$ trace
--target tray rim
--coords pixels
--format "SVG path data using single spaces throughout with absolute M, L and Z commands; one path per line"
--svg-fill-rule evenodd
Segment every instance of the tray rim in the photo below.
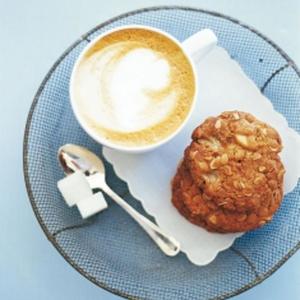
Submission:
M 214 11 L 188 6 L 166 5 L 160 6 L 153 6 L 129 11 L 111 18 L 106 21 L 99 24 L 84 34 L 72 44 L 62 53 L 49 70 L 42 81 L 34 97 L 28 113 L 24 132 L 23 143 L 23 174 L 28 197 L 36 218 L 46 237 L 67 262 L 77 271 L 83 276 L 97 286 L 107 291 L 124 298 L 135 300 L 145 299 L 144 298 L 121 291 L 110 286 L 105 283 L 98 280 L 85 271 L 71 258 L 67 254 L 56 239 L 48 229 L 42 218 L 36 205 L 34 196 L 31 187 L 28 164 L 28 148 L 29 136 L 33 114 L 41 94 L 44 88 L 52 74 L 61 62 L 73 49 L 94 32 L 112 23 L 124 18 L 138 14 L 148 12 L 166 10 L 178 10 L 198 12 L 228 20 L 256 34 L 274 48 L 286 61 L 289 66 L 293 68 L 300 79 L 300 71 L 295 63 L 277 44 L 254 28 L 230 16 Z M 261 283 L 276 271 L 294 254 L 300 249 L 300 240 L 296 245 L 292 248 L 271 268 L 264 274 L 241 287 L 233 291 L 222 294 L 211 299 L 212 300 L 220 300 L 229 298 L 240 294 Z M 269 75 L 273 77 L 278 70 Z

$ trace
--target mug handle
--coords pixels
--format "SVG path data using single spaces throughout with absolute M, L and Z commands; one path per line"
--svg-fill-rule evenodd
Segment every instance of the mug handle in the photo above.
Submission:
M 203 58 L 206 54 L 212 50 L 217 43 L 217 38 L 213 31 L 209 29 L 204 29 L 194 34 L 181 43 L 183 44 L 182 45 L 187 54 L 192 57 L 192 59 L 196 62 Z

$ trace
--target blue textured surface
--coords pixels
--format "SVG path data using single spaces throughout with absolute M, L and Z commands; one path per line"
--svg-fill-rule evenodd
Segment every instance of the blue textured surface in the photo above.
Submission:
M 173 258 L 167 258 L 155 247 L 144 233 L 118 206 L 112 204 L 108 211 L 95 217 L 93 222 L 87 226 L 72 228 L 72 226 L 82 223 L 79 215 L 75 209 L 71 210 L 65 205 L 56 188 L 56 183 L 63 175 L 56 161 L 56 154 L 59 147 L 69 142 L 83 145 L 100 154 L 102 149 L 80 129 L 70 107 L 68 90 L 71 71 L 78 54 L 88 41 L 106 30 L 116 26 L 132 23 L 155 26 L 172 34 L 180 40 L 206 27 L 212 28 L 219 38 L 219 45 L 224 47 L 241 65 L 249 76 L 257 85 L 262 87 L 269 77 L 280 68 L 290 62 L 271 45 L 256 33 L 232 21 L 219 16 L 195 10 L 177 9 L 156 9 L 143 11 L 119 18 L 84 37 L 59 63 L 51 72 L 38 93 L 31 120 L 25 147 L 26 174 L 33 204 L 50 239 L 60 248 L 68 260 L 99 285 L 115 290 L 121 294 L 150 299 L 172 299 L 176 298 L 195 299 L 216 299 L 231 295 L 254 284 L 266 276 L 294 248 L 298 245 L 300 238 L 300 206 L 299 195 L 300 185 L 291 193 L 285 197 L 282 207 L 271 223 L 259 230 L 247 234 L 235 242 L 233 249 L 222 252 L 213 263 L 201 268 L 193 266 L 183 254 Z M 300 103 L 298 99 L 300 92 L 300 77 L 291 65 L 280 73 L 280 80 L 276 85 L 266 86 L 265 92 L 271 99 L 277 100 L 279 95 L 286 95 L 276 104 L 279 111 L 284 110 L 290 126 L 299 130 Z M 108 181 L 117 192 L 123 194 L 130 204 L 143 211 L 137 201 L 130 196 L 118 178 L 111 171 Z M 296 92 L 288 93 L 291 89 Z M 291 107 L 291 111 L 284 108 Z
M 1 24 L 2 39 L 0 43 L 2 55 L 0 59 L 1 68 L 0 83 L 2 92 L 1 103 L 2 111 L 1 118 L 2 162 L 3 176 L 1 182 L 3 206 L 0 222 L 1 239 L 0 264 L 0 297 L 4 299 L 113 299 L 117 298 L 91 284 L 71 269 L 43 237 L 38 225 L 33 220 L 31 209 L 26 199 L 21 172 L 21 151 L 22 129 L 30 102 L 40 80 L 60 53 L 83 32 L 111 16 L 138 7 L 138 1 L 111 1 L 111 5 L 104 7 L 100 1 L 90 1 L 92 8 L 87 10 L 85 1 L 68 2 L 54 1 L 43 4 L 37 1 L 17 2 L 0 2 Z M 274 39 L 300 63 L 297 35 L 293 37 L 299 18 L 299 6 L 296 1 L 283 2 L 279 1 L 252 1 L 246 5 L 234 0 L 218 1 L 181 1 L 181 4 L 206 7 L 227 13 L 254 25 Z M 271 298 L 274 299 L 297 299 L 300 293 L 299 254 L 298 254 L 265 283 L 236 298 L 243 299 Z M 281 106 L 281 100 L 287 94 L 291 97 L 297 97 L 299 91 L 293 89 L 293 80 L 289 81 L 291 85 L 281 90 L 276 90 L 282 79 L 293 75 L 292 69 L 288 69 L 274 78 L 265 91 L 284 114 L 296 115 L 297 103 L 293 106 Z M 143 1 L 139 6 L 162 4 L 169 1 Z M 75 212 L 70 212 L 69 221 L 76 220 L 77 216 Z M 55 223 L 58 219 L 53 219 L 53 226 L 60 227 L 62 223 Z M 157 264 L 153 264 L 150 272 L 156 272 Z M 71 246 L 74 241 L 69 240 L 66 244 Z M 177 296 L 182 298 L 183 289 Z M 127 267 L 131 262 L 129 257 Z M 81 240 L 86 241 L 85 235 Z M 74 258 L 79 254 L 73 253 Z M 14 84 L 18 79 L 18 85 Z

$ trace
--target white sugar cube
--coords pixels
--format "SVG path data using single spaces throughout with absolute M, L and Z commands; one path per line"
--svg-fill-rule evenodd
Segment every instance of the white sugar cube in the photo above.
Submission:
M 84 219 L 89 217 L 107 208 L 108 206 L 106 201 L 102 193 L 103 192 L 97 192 L 97 193 L 78 202 L 77 205 L 79 211 L 81 215 Z
M 87 198 L 93 195 L 92 191 L 86 179 L 84 174 L 80 171 L 76 171 L 76 172 L 58 181 L 57 185 L 65 201 L 69 207 L 73 206 L 74 205 L 83 199 Z

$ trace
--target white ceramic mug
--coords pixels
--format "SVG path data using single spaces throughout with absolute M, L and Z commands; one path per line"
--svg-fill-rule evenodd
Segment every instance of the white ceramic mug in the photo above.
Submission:
M 201 59 L 209 52 L 210 52 L 217 42 L 217 38 L 213 31 L 209 29 L 204 29 L 191 36 L 181 43 L 171 35 L 159 29 L 150 26 L 132 25 L 128 25 L 126 26 L 121 26 L 105 32 L 98 36 L 85 47 L 77 59 L 73 68 L 70 81 L 70 97 L 72 108 L 77 119 L 84 130 L 95 140 L 101 144 L 110 148 L 125 152 L 138 153 L 152 150 L 166 143 L 178 134 L 187 122 L 194 108 L 198 93 L 197 80 L 197 74 L 195 66 L 195 63 Z M 139 28 L 152 31 L 163 35 L 178 45 L 189 60 L 193 70 L 195 83 L 195 92 L 193 101 L 188 114 L 179 127 L 164 139 L 162 139 L 158 142 L 152 144 L 133 147 L 125 146 L 108 141 L 102 136 L 91 129 L 81 117 L 79 112 L 80 108 L 76 103 L 74 95 L 74 78 L 78 68 L 79 63 L 86 53 L 88 51 L 100 40 L 107 35 L 120 30 L 127 29 L 137 29 Z

